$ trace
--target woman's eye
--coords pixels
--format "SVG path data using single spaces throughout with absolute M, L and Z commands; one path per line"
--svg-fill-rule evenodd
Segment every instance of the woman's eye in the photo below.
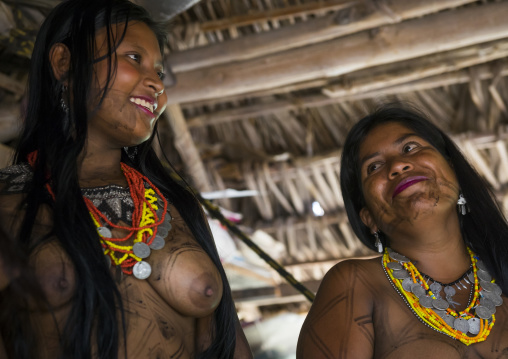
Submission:
M 376 170 L 380 167 L 380 164 L 376 162 L 374 163 L 372 163 L 367 166 L 367 174 L 369 174 Z
M 128 54 L 127 56 L 129 57 L 136 62 L 140 63 L 141 61 L 141 56 L 137 54 Z
M 406 143 L 403 148 L 403 152 L 406 153 L 413 151 L 415 148 L 419 146 L 419 144 L 417 143 Z
M 164 79 L 166 75 L 164 72 L 159 72 L 157 73 L 160 79 L 160 80 L 164 80 Z

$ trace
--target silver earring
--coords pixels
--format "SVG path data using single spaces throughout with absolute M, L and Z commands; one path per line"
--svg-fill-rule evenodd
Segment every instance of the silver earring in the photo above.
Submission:
M 137 156 L 138 152 L 138 150 L 137 146 L 132 146 L 134 147 L 124 147 L 124 150 L 127 155 L 131 160 L 132 161 L 134 161 L 136 156 Z
M 460 193 L 459 196 L 459 198 L 457 202 L 458 208 L 462 215 L 466 215 L 468 209 L 467 206 L 467 201 L 464 197 L 462 193 Z
M 383 253 L 383 245 L 380 239 L 379 235 L 379 231 L 377 231 L 373 233 L 373 234 L 375 238 L 375 247 L 376 247 L 378 252 L 381 253 Z
M 63 111 L 67 114 L 69 113 L 69 108 L 65 102 L 64 98 L 64 94 L 65 94 L 68 88 L 64 85 L 62 85 L 60 100 L 60 106 Z

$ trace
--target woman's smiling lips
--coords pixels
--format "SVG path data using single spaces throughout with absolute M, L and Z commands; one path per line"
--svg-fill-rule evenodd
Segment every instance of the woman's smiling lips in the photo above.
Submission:
M 428 178 L 424 176 L 413 176 L 405 179 L 400 182 L 399 183 L 396 187 L 392 195 L 392 199 L 393 198 L 401 192 L 407 188 L 419 182 L 423 181 L 428 180 Z
M 153 117 L 156 110 L 158 106 L 156 101 L 148 97 L 142 96 L 137 96 L 129 98 L 131 99 L 128 100 L 135 105 L 149 115 Z

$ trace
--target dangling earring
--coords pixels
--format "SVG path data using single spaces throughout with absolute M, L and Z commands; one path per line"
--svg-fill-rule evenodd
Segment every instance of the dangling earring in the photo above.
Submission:
M 67 114 L 69 113 L 69 108 L 67 104 L 66 104 L 64 99 L 64 95 L 67 91 L 67 86 L 63 85 L 62 86 L 60 100 L 60 106 L 63 111 Z
M 459 196 L 457 203 L 459 211 L 460 211 L 462 215 L 466 215 L 468 209 L 467 205 L 467 201 L 464 197 L 462 193 L 460 193 Z
M 128 157 L 132 160 L 130 161 L 134 161 L 136 156 L 137 156 L 138 152 L 138 150 L 137 146 L 132 146 L 134 147 L 125 147 L 123 148 Z
M 381 253 L 383 253 L 383 245 L 380 239 L 379 233 L 381 232 L 377 231 L 373 233 L 373 234 L 375 238 L 375 247 L 376 247 L 378 252 Z

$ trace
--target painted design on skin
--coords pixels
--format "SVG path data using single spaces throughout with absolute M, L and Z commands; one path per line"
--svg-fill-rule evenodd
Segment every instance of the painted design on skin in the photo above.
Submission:
M 355 324 L 359 327 L 363 334 L 369 341 L 372 346 L 374 346 L 374 334 L 373 329 L 368 327 L 373 325 L 373 321 L 372 316 L 368 314 L 369 315 L 358 316 L 360 317 L 354 318 L 354 320 Z

